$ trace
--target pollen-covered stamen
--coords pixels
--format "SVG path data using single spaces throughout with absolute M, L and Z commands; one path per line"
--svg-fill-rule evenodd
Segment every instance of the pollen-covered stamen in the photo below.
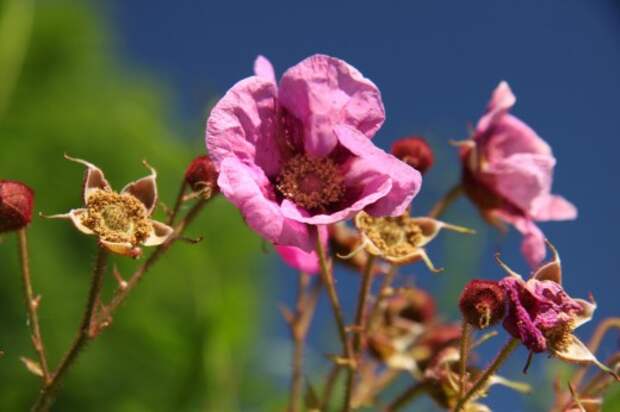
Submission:
M 111 191 L 97 190 L 88 197 L 85 212 L 81 217 L 82 224 L 97 234 L 103 240 L 116 243 L 130 243 L 135 246 L 143 242 L 153 230 L 152 225 L 149 220 L 147 211 L 142 202 L 130 194 L 119 194 Z
M 330 158 L 314 158 L 304 155 L 296 155 L 285 163 L 277 180 L 277 188 L 283 195 L 305 209 L 325 211 L 329 206 L 338 202 L 343 198 L 345 190 L 343 182 L 343 177 L 338 167 Z
M 558 322 L 552 327 L 546 329 L 542 332 L 547 340 L 548 347 L 553 351 L 563 351 L 567 349 L 572 340 L 572 336 L 574 328 L 574 321 L 570 320 Z

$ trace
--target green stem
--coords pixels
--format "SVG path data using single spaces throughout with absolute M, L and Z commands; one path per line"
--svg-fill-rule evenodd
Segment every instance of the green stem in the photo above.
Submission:
M 493 375 L 506 360 L 518 345 L 519 339 L 511 338 L 500 351 L 494 360 L 470 389 L 458 402 L 453 412 L 459 412 L 474 395 L 479 392 Z
M 99 247 L 99 251 L 97 256 L 87 301 L 78 333 L 71 346 L 58 367 L 51 377 L 49 383 L 45 385 L 39 397 L 32 410 L 35 412 L 48 411 L 55 399 L 56 393 L 64 377 L 77 358 L 81 351 L 91 338 L 91 328 L 96 305 L 103 285 L 104 276 L 107 265 L 108 252 L 103 247 Z

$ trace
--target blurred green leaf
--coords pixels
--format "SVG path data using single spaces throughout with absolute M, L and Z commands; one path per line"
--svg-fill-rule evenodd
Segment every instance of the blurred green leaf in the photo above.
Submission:
M 157 411 L 186 410 L 233 411 L 241 409 L 243 387 L 255 385 L 250 379 L 260 379 L 241 372 L 247 367 L 250 346 L 258 329 L 257 299 L 263 292 L 252 276 L 260 267 L 260 241 L 244 225 L 237 211 L 221 198 L 212 202 L 188 233 L 192 236 L 204 235 L 205 240 L 197 245 L 177 244 L 146 277 L 116 316 L 110 329 L 88 348 L 66 378 L 55 411 Z M 127 182 L 148 173 L 141 163 L 144 158 L 157 169 L 161 199 L 171 205 L 186 166 L 197 153 L 171 132 L 164 91 L 141 73 L 127 72 L 116 64 L 103 23 L 96 16 L 91 4 L 75 1 L 38 2 L 29 45 L 22 64 L 16 65 L 18 43 L 24 45 L 25 16 L 2 28 L 2 41 L 10 36 L 12 46 L 0 45 L 2 56 L 14 63 L 17 81 L 0 122 L 0 177 L 22 180 L 36 191 L 36 212 L 60 213 L 79 206 L 83 168 L 63 159 L 63 152 L 86 159 L 101 167 L 114 187 L 119 189 Z M 67 221 L 46 221 L 36 217 L 30 229 L 33 281 L 36 293 L 42 293 L 40 312 L 42 331 L 52 366 L 57 364 L 76 331 L 85 299 L 89 274 L 95 252 L 95 240 L 76 232 Z M 0 275 L 4 283 L 0 293 L 2 299 L 0 348 L 7 353 L 0 361 L 0 410 L 27 410 L 38 393 L 39 380 L 25 369 L 19 357 L 33 357 L 21 295 L 14 235 L 6 234 L 0 244 Z M 139 262 L 115 257 L 120 271 L 126 278 Z M 5 0 L 2 9 L 25 7 L 29 2 Z M 114 281 L 110 275 L 105 296 L 111 294 Z

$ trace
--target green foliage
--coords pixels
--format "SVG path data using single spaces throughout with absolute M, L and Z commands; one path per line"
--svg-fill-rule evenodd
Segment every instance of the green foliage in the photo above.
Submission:
M 163 93 L 139 75 L 127 73 L 115 65 L 101 24 L 87 5 L 73 1 L 36 2 L 31 34 L 26 9 L 9 0 L 0 1 L 0 12 L 21 13 L 22 24 L 10 18 L 11 25 L 1 27 L 0 54 L 3 59 L 13 55 L 13 74 L 0 70 L 3 81 L 13 76 L 14 85 L 2 84 L 7 96 L 7 108 L 0 115 L 0 177 L 22 180 L 36 191 L 36 211 L 58 214 L 79 206 L 83 167 L 63 160 L 63 153 L 87 159 L 101 167 L 114 187 L 119 189 L 127 182 L 148 173 L 140 161 L 145 158 L 158 170 L 161 200 L 171 205 L 186 166 L 195 154 L 169 130 Z M 247 364 L 247 345 L 251 343 L 258 323 L 256 305 L 260 290 L 250 276 L 261 263 L 255 258 L 261 242 L 245 228 L 237 212 L 220 198 L 210 204 L 189 233 L 193 236 L 204 235 L 205 239 L 200 245 L 177 244 L 145 278 L 118 313 L 111 328 L 88 347 L 65 381 L 55 411 L 150 411 L 195 410 L 233 411 L 239 408 L 239 389 L 250 379 L 241 372 Z M 85 300 L 96 241 L 75 231 L 67 221 L 47 221 L 35 216 L 29 232 L 35 293 L 42 293 L 40 313 L 42 329 L 51 364 L 56 365 L 76 331 Z M 25 320 L 14 234 L 5 234 L 0 245 L 0 274 L 3 284 L 0 293 L 0 349 L 6 353 L 0 361 L 0 410 L 27 410 L 37 394 L 39 382 L 19 361 L 20 356 L 34 357 Z M 120 257 L 113 260 L 126 277 L 138 263 Z M 109 276 L 106 297 L 111 293 L 114 282 Z

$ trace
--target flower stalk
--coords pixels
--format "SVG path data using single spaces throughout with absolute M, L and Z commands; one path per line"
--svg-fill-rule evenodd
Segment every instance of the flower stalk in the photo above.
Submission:
M 92 275 L 91 285 L 84 311 L 77 335 L 68 351 L 63 358 L 60 364 L 52 375 L 50 381 L 44 386 L 40 396 L 32 409 L 35 412 L 39 412 L 48 411 L 54 400 L 57 391 L 64 377 L 88 341 L 94 337 L 92 333 L 93 317 L 99 298 L 103 284 L 104 275 L 106 270 L 109 253 L 103 247 L 99 247 L 99 249 Z
M 462 330 L 462 334 L 460 342 L 459 351 L 459 384 L 458 399 L 462 399 L 466 382 L 467 374 L 467 360 L 469 352 L 471 345 L 471 325 L 467 321 L 463 321 Z
M 34 348 L 37 354 L 44 384 L 47 384 L 50 380 L 49 370 L 38 317 L 38 308 L 39 300 L 33 296 L 28 248 L 28 242 L 26 229 L 25 227 L 18 230 L 18 245 L 24 293 L 24 298 L 28 316 L 28 324 L 31 330 L 31 337 Z
M 511 338 L 502 348 L 492 363 L 486 369 L 475 383 L 462 398 L 460 398 L 453 412 L 459 412 L 475 394 L 481 390 L 488 381 L 490 377 L 494 375 L 501 365 L 506 361 L 509 356 L 519 344 L 519 339 Z
M 427 216 L 436 219 L 442 216 L 446 211 L 463 193 L 463 188 L 461 184 L 456 184 L 435 204 Z

